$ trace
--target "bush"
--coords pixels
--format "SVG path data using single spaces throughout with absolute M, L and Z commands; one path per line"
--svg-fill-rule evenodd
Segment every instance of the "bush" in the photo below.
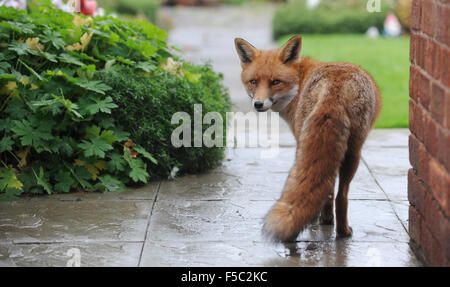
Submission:
M 187 99 L 192 105 L 197 99 L 204 99 L 206 107 L 210 96 L 212 103 L 209 107 L 220 110 L 225 108 L 223 97 L 227 97 L 219 83 L 219 78 L 207 67 L 183 64 L 181 73 L 175 75 L 165 67 L 169 58 L 175 58 L 169 51 L 165 41 L 166 32 L 145 21 L 124 22 L 110 17 L 100 17 L 92 18 L 69 14 L 55 8 L 48 1 L 38 7 L 30 7 L 30 13 L 0 6 L 0 199 L 12 198 L 23 193 L 37 194 L 77 190 L 116 191 L 125 189 L 125 185 L 147 182 L 157 169 L 166 170 L 176 164 L 190 166 L 189 151 L 179 150 L 175 160 L 169 157 L 173 154 L 166 151 L 167 146 L 149 145 L 146 139 L 166 137 L 171 115 L 167 113 L 154 114 L 158 121 L 149 113 L 147 99 L 135 97 L 124 89 L 118 91 L 120 83 L 109 81 L 114 73 L 132 78 L 137 83 L 155 84 L 150 88 L 141 86 L 140 95 L 144 95 L 143 88 L 160 93 L 165 91 L 167 95 L 184 93 L 196 95 Z M 193 172 L 211 166 L 220 159 L 221 149 L 198 148 L 197 153 L 212 161 L 208 164 L 185 169 Z M 139 113 L 146 114 L 145 123 L 139 120 Z M 220 101 L 213 102 L 219 96 L 205 93 L 220 93 Z M 157 104 L 157 94 L 153 94 L 152 103 Z M 178 105 L 174 99 L 166 104 Z M 126 108 L 127 114 L 120 111 L 119 107 Z M 158 84 L 152 79 L 159 79 Z
M 388 6 L 382 0 L 382 12 L 370 13 L 366 10 L 367 1 L 353 0 L 324 0 L 313 10 L 306 9 L 306 0 L 295 0 L 297 1 L 279 7 L 275 13 L 273 23 L 273 33 L 275 40 L 284 35 L 295 34 L 302 34 L 315 33 L 319 34 L 340 33 L 365 33 L 369 27 L 374 26 L 381 31 L 383 27 L 384 20 L 388 11 Z
M 174 125 L 170 123 L 172 115 L 179 111 L 187 112 L 191 117 L 192 132 L 194 128 L 194 104 L 202 104 L 202 111 L 203 115 L 210 111 L 219 112 L 224 120 L 227 112 L 231 107 L 227 93 L 220 84 L 221 77 L 213 72 L 209 66 L 194 66 L 184 63 L 183 68 L 184 73 L 189 73 L 190 77 L 167 77 L 165 73 L 155 74 L 151 77 L 145 77 L 137 78 L 128 76 L 131 71 L 129 68 L 124 69 L 103 71 L 100 75 L 101 80 L 113 88 L 109 94 L 120 108 L 113 110 L 113 117 L 122 119 L 121 123 L 126 130 L 130 131 L 132 138 L 146 149 L 152 152 L 159 165 L 149 165 L 148 170 L 152 178 L 159 177 L 167 177 L 175 166 L 179 169 L 179 173 L 204 171 L 214 166 L 223 158 L 223 148 L 193 148 L 185 147 L 175 148 L 171 143 L 171 133 L 179 124 Z M 202 75 L 198 80 L 192 79 Z M 204 126 L 203 131 L 208 127 Z
M 114 11 L 120 14 L 130 15 L 134 15 L 143 14 L 147 19 L 153 23 L 156 23 L 157 17 L 157 13 L 159 5 L 157 1 L 153 0 L 101 0 L 97 2 L 99 2 L 99 6 L 105 8 L 105 9 Z

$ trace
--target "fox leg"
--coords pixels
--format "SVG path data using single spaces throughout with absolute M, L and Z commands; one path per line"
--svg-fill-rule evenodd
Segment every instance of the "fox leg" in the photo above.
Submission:
M 322 209 L 320 216 L 320 224 L 325 225 L 332 225 L 334 222 L 334 214 L 333 210 L 334 206 L 334 183 L 331 189 L 326 202 L 323 208 Z
M 356 151 L 348 150 L 347 154 L 343 162 L 339 172 L 339 182 L 338 193 L 336 199 L 336 232 L 339 237 L 346 237 L 352 235 L 352 229 L 348 225 L 348 218 L 347 214 L 348 204 L 348 195 L 349 187 L 350 183 L 354 176 L 358 167 L 360 159 L 360 148 Z

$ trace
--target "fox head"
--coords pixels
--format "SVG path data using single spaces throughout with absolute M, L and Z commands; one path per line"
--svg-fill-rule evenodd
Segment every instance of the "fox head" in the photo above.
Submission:
M 282 112 L 293 98 L 297 96 L 299 83 L 299 72 L 300 52 L 302 44 L 301 36 L 293 36 L 283 47 L 276 50 L 263 51 L 256 48 L 246 41 L 240 38 L 235 38 L 235 46 L 240 59 L 242 68 L 241 79 L 246 89 L 248 94 L 252 100 L 252 104 L 257 111 L 262 112 L 267 111 L 270 107 L 273 111 Z

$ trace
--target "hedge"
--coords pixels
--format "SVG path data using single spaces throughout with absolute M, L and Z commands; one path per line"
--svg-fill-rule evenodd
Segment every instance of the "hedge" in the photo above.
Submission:
M 193 66 L 176 58 L 165 41 L 167 33 L 146 21 L 134 21 L 126 22 L 110 17 L 88 17 L 66 13 L 57 9 L 47 1 L 42 1 L 40 6 L 30 7 L 30 12 L 20 11 L 0 6 L 0 199 L 14 198 L 22 194 L 38 194 L 81 190 L 88 191 L 122 191 L 130 185 L 147 183 L 149 180 L 165 176 L 175 167 L 191 172 L 202 171 L 218 163 L 223 153 L 223 148 L 181 148 L 177 150 L 167 144 L 168 133 L 174 127 L 170 124 L 171 112 L 175 109 L 188 109 L 195 103 L 204 103 L 204 112 L 213 111 L 223 112 L 229 108 L 228 95 L 220 83 L 221 78 L 207 66 Z M 180 72 L 174 73 L 166 64 L 171 61 L 178 64 Z M 161 110 L 150 110 L 153 105 Z
M 137 16 L 136 15 L 140 14 L 144 15 L 147 19 L 153 23 L 156 23 L 157 17 L 157 13 L 159 6 L 158 2 L 154 0 L 102 0 L 98 1 L 100 6 L 104 8 L 110 12 L 115 12 L 120 14 Z
M 280 6 L 276 11 L 273 20 L 273 35 L 276 40 L 284 35 L 297 34 L 319 34 L 342 33 L 365 33 L 369 27 L 374 26 L 382 31 L 384 21 L 389 10 L 389 6 L 382 0 L 381 12 L 369 13 L 366 8 L 367 1 L 355 0 L 323 0 L 315 9 L 309 10 L 306 5 L 306 0 L 296 0 L 286 5 Z

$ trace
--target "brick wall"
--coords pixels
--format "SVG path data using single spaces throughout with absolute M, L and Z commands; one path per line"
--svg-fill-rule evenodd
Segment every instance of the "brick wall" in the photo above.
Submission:
M 409 228 L 413 250 L 426 265 L 437 266 L 450 266 L 450 93 L 449 51 L 450 43 L 450 0 L 414 0 L 411 13 L 410 76 L 410 86 L 409 119 L 411 134 L 409 140 L 410 162 L 412 166 L 408 173 L 408 197 L 410 202 L 409 215 Z

